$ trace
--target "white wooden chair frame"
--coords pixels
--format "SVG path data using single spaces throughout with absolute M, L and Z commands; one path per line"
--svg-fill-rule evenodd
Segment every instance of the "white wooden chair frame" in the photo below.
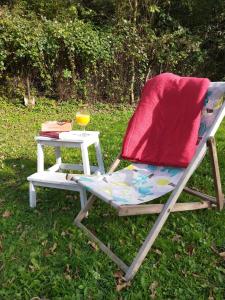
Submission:
M 138 270 L 149 251 L 171 212 L 195 210 L 200 209 L 209 208 L 217 206 L 219 210 L 222 210 L 224 203 L 224 196 L 222 192 L 219 168 L 215 140 L 214 136 L 225 115 L 225 102 L 224 102 L 206 136 L 202 139 L 190 164 L 186 169 L 178 183 L 165 204 L 128 205 L 117 206 L 113 203 L 110 204 L 117 210 L 119 216 L 123 216 L 145 214 L 160 213 L 148 235 L 130 266 L 128 266 L 118 257 L 104 244 L 86 227 L 81 223 L 94 203 L 96 195 L 92 194 L 88 200 L 85 206 L 75 218 L 74 223 L 86 233 L 89 237 L 91 239 L 98 244 L 100 248 L 125 272 L 125 280 L 128 281 L 132 279 Z M 211 162 L 214 180 L 216 198 L 202 193 L 196 190 L 185 187 L 188 181 L 205 156 L 207 149 L 208 146 Z M 176 203 L 182 191 L 183 191 L 201 198 L 202 202 L 180 203 Z M 120 162 L 120 154 L 109 169 L 109 173 L 112 173 L 118 166 Z

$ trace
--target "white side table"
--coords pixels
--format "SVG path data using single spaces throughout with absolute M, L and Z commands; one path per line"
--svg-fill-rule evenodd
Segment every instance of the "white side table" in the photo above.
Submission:
M 57 171 L 63 170 L 67 170 L 82 171 L 85 175 L 89 175 L 94 172 L 98 171 L 103 174 L 105 173 L 104 166 L 102 158 L 101 149 L 99 139 L 99 132 L 95 131 L 86 131 L 84 136 L 83 131 L 71 131 L 71 132 L 60 134 L 60 139 L 48 138 L 50 137 L 37 136 L 35 139 L 37 143 L 37 173 L 32 175 L 27 178 L 30 183 L 29 186 L 29 199 L 30 207 L 36 207 L 36 191 L 35 187 L 38 186 L 49 187 L 68 190 L 72 190 L 80 192 L 81 206 L 83 207 L 86 200 L 86 194 L 84 190 L 74 182 L 69 182 L 66 178 L 66 174 Z M 74 148 L 80 148 L 82 156 L 82 164 L 72 164 L 62 162 L 61 153 L 61 147 Z M 47 170 L 45 172 L 44 163 L 44 146 L 50 146 L 55 147 L 56 163 Z M 96 166 L 90 166 L 88 151 L 88 147 L 93 144 L 95 147 L 97 161 L 98 165 Z

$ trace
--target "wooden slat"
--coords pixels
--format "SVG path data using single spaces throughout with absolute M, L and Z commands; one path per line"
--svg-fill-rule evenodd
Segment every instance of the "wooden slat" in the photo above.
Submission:
M 65 170 L 70 170 L 83 171 L 84 169 L 83 170 L 83 165 L 81 164 L 72 164 L 66 163 L 62 163 L 61 162 L 60 169 Z M 94 172 L 98 170 L 99 168 L 96 166 L 90 166 L 91 171 Z
M 103 243 L 89 230 L 83 224 L 78 221 L 75 221 L 75 224 L 85 232 L 89 237 L 91 239 L 99 246 L 101 250 L 107 254 L 125 273 L 128 269 L 128 266 L 118 257 Z
M 121 216 L 135 215 L 148 214 L 152 214 L 159 213 L 163 210 L 164 206 L 164 204 L 150 204 L 146 205 L 127 205 L 121 206 L 119 210 L 118 211 L 118 215 Z M 189 211 L 192 210 L 198 210 L 212 207 L 212 206 L 211 202 L 207 201 L 201 201 L 203 202 L 198 202 L 180 203 L 176 203 L 171 210 L 171 212 Z
M 121 154 L 120 152 L 110 167 L 108 171 L 108 173 L 111 173 L 115 171 L 119 164 L 121 160 Z
M 81 210 L 77 216 L 74 221 L 74 224 L 78 224 L 80 222 L 87 216 L 88 212 L 89 209 L 93 206 L 94 202 L 96 199 L 95 195 L 92 194 L 89 198 L 85 205 L 83 209 L 81 209 Z
M 217 203 L 217 201 L 215 197 L 208 195 L 196 190 L 186 187 L 185 187 L 183 191 L 187 193 L 198 197 L 204 200 L 209 201 L 213 203 Z
M 215 191 L 216 195 L 218 209 L 221 210 L 223 209 L 224 203 L 224 196 L 222 192 L 221 180 L 220 175 L 218 159 L 217 154 L 215 139 L 214 137 L 210 137 L 208 140 L 207 144 L 208 146 L 211 159 L 211 163 L 213 175 Z

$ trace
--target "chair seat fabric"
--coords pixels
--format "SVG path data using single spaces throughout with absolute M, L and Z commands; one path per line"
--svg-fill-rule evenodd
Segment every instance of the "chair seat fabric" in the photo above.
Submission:
M 116 205 L 128 205 L 139 204 L 153 200 L 166 194 L 167 193 L 172 191 L 181 177 L 185 169 L 184 168 L 164 167 L 134 163 L 125 168 L 118 171 L 110 175 L 88 176 L 80 176 L 78 179 L 79 184 L 86 188 L 87 190 L 100 197 L 107 202 L 112 202 Z

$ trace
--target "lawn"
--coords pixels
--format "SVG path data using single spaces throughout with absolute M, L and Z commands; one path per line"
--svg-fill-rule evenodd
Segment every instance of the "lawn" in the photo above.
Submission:
M 40 128 L 40 124 L 45 120 L 73 118 L 77 109 L 77 104 L 67 103 L 57 104 L 51 100 L 40 100 L 35 108 L 30 110 L 19 103 L 11 103 L 1 100 L 0 105 L 0 210 L 0 299 L 118 299 L 225 299 L 225 258 L 219 254 L 225 252 L 225 211 L 220 212 L 213 210 L 172 214 L 169 218 L 147 258 L 129 287 L 117 292 L 115 275 L 118 270 L 117 266 L 102 252 L 91 245 L 85 235 L 73 225 L 73 220 L 80 208 L 78 193 L 43 188 L 38 190 L 38 204 L 36 209 L 30 209 L 28 203 L 28 184 L 26 178 L 36 171 L 36 146 L 34 137 Z M 156 217 L 152 216 L 130 217 L 118 218 L 110 208 L 98 200 L 94 213 L 90 215 L 87 221 L 90 228 L 96 227 L 96 233 L 119 255 L 128 263 L 130 262 L 146 236 Z M 123 134 L 132 111 L 129 107 L 116 107 L 104 105 L 92 106 L 92 118 L 88 129 L 101 131 L 100 139 L 104 154 L 105 165 L 107 168 L 119 151 Z M 213 194 L 213 182 L 210 171 L 210 163 L 207 156 L 204 161 L 190 181 L 189 185 L 197 187 L 206 193 Z M 216 136 L 221 170 L 222 184 L 225 189 L 225 122 Z M 81 161 L 79 150 L 67 150 L 62 152 L 65 161 Z M 52 149 L 47 148 L 47 165 L 53 164 L 54 157 Z M 182 194 L 182 200 L 191 200 L 190 196 Z M 95 160 L 93 148 L 90 155 L 93 162 Z

